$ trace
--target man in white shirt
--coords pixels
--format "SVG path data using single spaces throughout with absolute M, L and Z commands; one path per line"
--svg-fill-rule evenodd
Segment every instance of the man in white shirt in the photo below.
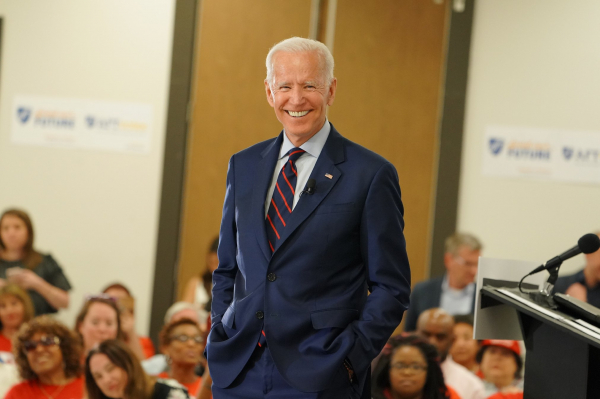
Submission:
M 434 308 L 425 311 L 419 317 L 417 323 L 417 333 L 426 338 L 430 343 L 436 347 L 440 355 L 441 367 L 444 377 L 445 383 L 456 391 L 462 399 L 481 399 L 485 398 L 485 390 L 483 382 L 466 368 L 456 363 L 448 356 L 448 352 L 455 338 L 453 333 L 454 323 L 454 319 L 445 310 L 438 308 Z

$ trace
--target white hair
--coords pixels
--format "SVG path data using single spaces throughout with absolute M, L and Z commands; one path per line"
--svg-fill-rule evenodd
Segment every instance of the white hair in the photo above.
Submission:
M 323 74 L 330 85 L 334 78 L 334 59 L 329 49 L 322 43 L 318 41 L 310 39 L 297 37 L 292 37 L 278 43 L 271 48 L 266 58 L 267 75 L 266 79 L 269 85 L 273 84 L 274 73 L 273 56 L 278 52 L 296 53 L 307 52 L 316 52 L 320 60 L 320 65 L 323 70 Z

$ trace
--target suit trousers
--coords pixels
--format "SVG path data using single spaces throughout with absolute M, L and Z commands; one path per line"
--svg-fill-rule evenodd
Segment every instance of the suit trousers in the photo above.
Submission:
M 319 392 L 302 392 L 290 386 L 283 378 L 276 368 L 268 346 L 257 347 L 245 367 L 231 385 L 224 389 L 212 386 L 213 399 L 357 399 L 361 397 L 350 382 L 346 369 L 341 364 L 339 370 L 334 377 L 330 388 Z

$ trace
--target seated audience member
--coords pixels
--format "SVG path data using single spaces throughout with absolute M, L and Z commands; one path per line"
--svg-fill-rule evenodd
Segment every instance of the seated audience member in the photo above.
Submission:
M 34 315 L 34 309 L 28 294 L 21 288 L 13 284 L 9 284 L 0 288 L 0 352 L 12 352 L 12 339 L 16 334 L 22 324 L 32 319 Z
M 379 362 L 373 374 L 372 383 L 372 398 L 377 399 L 460 399 L 455 391 L 445 385 L 436 348 L 418 336 L 407 336 L 405 337 L 392 337 L 389 341 Z
M 555 292 L 566 294 L 588 303 L 596 307 L 600 308 L 600 250 L 590 254 L 585 254 L 585 265 L 583 269 L 574 274 L 558 278 L 554 288 Z M 598 232 L 596 234 L 600 235 Z
M 441 308 L 451 315 L 474 313 L 475 293 L 475 285 L 474 281 L 477 271 L 478 261 L 482 248 L 480 241 L 472 235 L 463 233 L 456 233 L 446 239 L 445 244 L 444 264 L 446 269 L 446 274 L 442 277 L 434 278 L 420 283 L 415 286 L 411 294 L 409 309 L 406 314 L 405 331 L 414 331 L 416 327 L 416 322 L 420 314 L 424 311 L 431 308 Z
M 486 397 L 499 393 L 495 398 L 503 398 L 510 394 L 522 398 L 523 388 L 523 381 L 521 378 L 521 373 L 523 366 L 523 362 L 520 355 L 520 347 L 518 341 L 502 340 L 483 340 L 481 348 L 477 355 L 477 359 L 480 363 L 480 371 L 485 383 Z
M 436 308 L 424 311 L 420 316 L 417 323 L 417 333 L 427 339 L 437 349 L 441 359 L 441 367 L 446 384 L 454 389 L 462 399 L 481 399 L 485 398 L 485 390 L 482 381 L 467 369 L 453 361 L 451 357 L 448 356 L 448 352 L 454 341 L 454 321 L 452 317 L 442 309 Z
M 59 322 L 48 316 L 40 316 L 23 325 L 19 331 L 14 343 L 15 345 L 14 352 L 19 373 L 24 381 L 12 387 L 4 399 L 45 399 L 49 398 L 58 399 L 83 398 L 83 381 L 80 371 L 81 346 L 75 334 Z
M 169 324 L 178 320 L 186 318 L 199 323 L 200 316 L 198 311 L 194 305 L 190 303 L 181 301 L 182 302 L 177 302 L 170 306 L 165 315 L 164 321 L 165 325 Z M 165 356 L 162 354 L 158 354 L 149 359 L 142 361 L 142 366 L 148 375 L 158 375 L 167 370 L 168 366 Z
M 167 381 L 158 380 L 145 374 L 137 357 L 126 344 L 118 340 L 109 340 L 103 342 L 89 353 L 85 363 L 85 377 L 88 399 L 104 399 L 108 398 L 123 399 L 187 399 L 188 395 L 184 387 L 171 380 Z
M 191 278 L 186 285 L 182 300 L 194 304 L 201 312 L 202 319 L 200 325 L 204 328 L 204 321 L 210 312 L 211 306 L 212 274 L 218 266 L 217 248 L 218 250 L 219 237 L 217 236 L 212 241 L 206 257 L 206 268 L 197 276 Z
M 114 283 L 104 289 L 103 293 L 112 297 L 116 298 L 120 310 L 121 328 L 124 334 L 124 340 L 136 354 L 140 360 L 148 359 L 155 355 L 155 348 L 150 338 L 138 335 L 135 329 L 134 308 L 135 301 L 129 290 L 123 285 L 119 283 Z
M 8 282 L 13 283 L 28 291 L 35 309 L 35 315 L 51 313 L 56 313 L 58 309 L 67 308 L 69 303 L 69 291 L 71 287 L 61 268 L 51 255 L 42 255 L 33 248 L 34 234 L 32 223 L 28 215 L 23 210 L 11 209 L 4 212 L 0 219 L 0 287 Z
M 203 354 L 205 344 L 203 335 L 197 322 L 185 318 L 170 323 L 164 326 L 160 334 L 160 346 L 161 352 L 167 357 L 167 363 L 169 367 L 168 371 L 161 373 L 158 377 L 174 379 L 187 388 L 190 395 L 196 397 L 199 390 L 202 378 L 196 375 L 196 366 L 204 359 Z
M 123 335 L 120 323 L 120 313 L 114 298 L 97 296 L 88 297 L 76 319 L 75 330 L 80 336 L 83 347 L 83 359 L 93 347 L 106 340 L 111 339 L 118 339 L 123 340 Z
M 455 338 L 454 342 L 451 347 L 449 353 L 452 357 L 452 360 L 476 374 L 479 370 L 479 365 L 476 357 L 480 347 L 479 341 L 473 338 L 474 329 L 473 328 L 474 320 L 473 315 L 462 315 L 454 316 L 454 322 L 455 322 L 453 331 Z

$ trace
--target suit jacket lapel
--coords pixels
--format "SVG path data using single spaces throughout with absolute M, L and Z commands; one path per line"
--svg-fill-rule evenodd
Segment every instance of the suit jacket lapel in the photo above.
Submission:
M 271 259 L 271 251 L 269 247 L 265 224 L 265 212 L 264 208 L 268 189 L 270 183 L 273 175 L 275 166 L 279 157 L 279 152 L 283 138 L 281 133 L 261 154 L 262 159 L 259 163 L 253 186 L 252 203 L 252 223 L 254 227 L 257 241 L 267 261 Z
M 335 129 L 332 124 L 329 136 L 309 178 L 316 180 L 315 193 L 311 195 L 303 194 L 299 200 L 291 215 L 291 217 L 278 242 L 275 252 L 280 248 L 295 230 L 315 209 L 328 194 L 340 178 L 341 172 L 335 165 L 344 161 L 344 149 L 343 138 Z M 333 176 L 330 178 L 325 175 Z

